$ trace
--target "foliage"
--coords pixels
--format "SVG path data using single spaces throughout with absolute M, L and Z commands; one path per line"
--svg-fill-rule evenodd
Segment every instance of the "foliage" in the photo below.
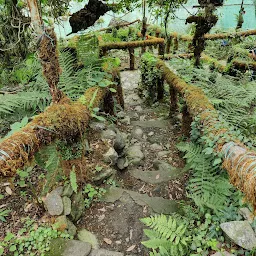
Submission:
M 11 211 L 12 210 L 4 209 L 0 209 L 0 222 L 6 222 L 6 218 L 9 214 Z
M 152 102 L 156 101 L 157 96 L 157 87 L 158 83 L 162 76 L 162 75 L 161 71 L 157 68 L 156 67 L 157 60 L 159 60 L 152 54 L 150 53 L 146 53 L 142 55 L 140 67 L 141 71 L 141 89 L 148 102 L 152 103 Z
M 92 184 L 87 184 L 84 188 L 83 193 L 88 197 L 85 200 L 85 205 L 88 209 L 89 208 L 92 202 L 98 202 L 106 192 L 107 191 L 103 188 L 101 188 L 91 185 Z
M 71 238 L 69 234 L 55 230 L 50 227 L 46 226 L 39 226 L 35 224 L 34 220 L 28 218 L 23 221 L 25 222 L 23 228 L 20 229 L 16 235 L 12 233 L 8 232 L 2 242 L 0 242 L 0 255 L 7 255 L 20 256 L 29 255 L 34 256 L 38 255 L 42 256 L 46 255 L 46 252 L 49 251 L 49 247 L 51 239 L 60 237 L 65 238 Z
M 212 156 L 213 150 L 211 147 L 204 149 L 200 146 L 192 143 L 179 143 L 177 146 L 179 150 L 185 153 L 184 157 L 187 163 L 187 168 L 193 169 L 192 176 L 187 187 L 188 191 L 188 196 L 193 199 L 194 203 L 201 209 L 208 208 L 212 209 L 216 212 L 222 209 L 229 200 L 232 193 L 232 187 L 228 180 L 228 178 L 223 175 L 219 167 L 221 160 L 220 158 L 215 158 L 213 154 Z
M 153 253 L 150 253 L 151 256 L 156 255 L 187 255 L 188 251 L 188 242 L 190 238 L 187 234 L 187 229 L 188 225 L 185 221 L 180 218 L 174 218 L 171 216 L 168 217 L 164 215 L 157 216 L 153 216 L 146 218 L 140 220 L 147 226 L 151 228 L 151 230 L 144 230 L 145 234 L 150 240 L 141 243 L 148 248 L 153 249 Z

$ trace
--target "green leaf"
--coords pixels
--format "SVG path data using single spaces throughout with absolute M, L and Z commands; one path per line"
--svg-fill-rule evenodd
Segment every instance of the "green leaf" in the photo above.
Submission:
M 222 159 L 220 158 L 216 158 L 213 162 L 213 166 L 215 166 L 221 163 L 222 161 Z
M 115 90 L 117 89 L 112 88 L 109 88 L 110 91 L 114 93 L 118 92 Z
M 16 249 L 16 245 L 12 245 L 9 249 L 10 252 L 12 252 L 16 251 L 17 247 Z
M 0 247 L 0 256 L 3 255 L 4 251 L 4 248 L 2 247 Z

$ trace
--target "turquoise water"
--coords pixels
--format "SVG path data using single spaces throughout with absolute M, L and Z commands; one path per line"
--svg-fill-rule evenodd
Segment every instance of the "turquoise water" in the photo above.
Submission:
M 240 7 L 241 1 L 235 0 L 226 0 L 223 7 L 219 7 L 217 11 L 219 15 L 219 19 L 218 22 L 212 31 L 219 29 L 224 30 L 233 30 L 236 26 L 236 14 L 238 14 Z M 170 21 L 169 25 L 169 29 L 181 33 L 188 33 L 192 25 L 185 25 L 185 19 L 191 14 L 189 13 L 195 14 L 198 9 L 192 7 L 198 4 L 196 0 L 189 0 L 185 7 L 186 8 L 181 7 L 177 10 L 175 14 L 176 18 Z M 122 19 L 128 21 L 132 21 L 136 19 L 141 19 L 142 15 L 141 10 L 137 9 L 132 12 L 127 14 L 122 14 L 118 15 L 113 13 L 114 12 L 109 12 L 102 17 L 105 22 L 101 25 L 96 25 L 87 30 L 87 31 L 99 29 L 103 27 L 107 27 L 110 21 L 114 17 L 122 17 Z M 255 7 L 253 4 L 253 0 L 244 0 L 244 4 L 245 12 L 244 19 L 243 30 L 250 29 L 256 29 L 256 24 Z M 55 30 L 58 36 L 65 38 L 67 33 L 71 32 L 71 28 L 69 24 L 68 20 L 63 20 L 60 25 L 55 25 Z M 83 1 L 85 2 L 77 3 L 71 2 L 70 7 L 70 13 L 73 13 L 79 10 L 84 6 L 87 1 Z M 156 20 L 151 14 L 149 9 L 148 12 L 149 24 L 160 24 L 161 20 Z

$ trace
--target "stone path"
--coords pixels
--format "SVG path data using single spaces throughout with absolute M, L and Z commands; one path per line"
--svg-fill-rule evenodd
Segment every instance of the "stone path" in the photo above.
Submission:
M 183 171 L 184 164 L 183 160 L 179 157 L 178 152 L 175 146 L 177 142 L 177 137 L 179 133 L 179 127 L 171 125 L 168 119 L 168 104 L 160 103 L 150 107 L 144 104 L 143 100 L 138 95 L 138 85 L 140 81 L 140 75 L 139 71 L 123 71 L 121 74 L 121 80 L 124 91 L 125 105 L 125 110 L 118 113 L 119 121 L 117 126 L 112 126 L 102 132 L 104 139 L 114 140 L 113 144 L 115 148 L 117 134 L 121 134 L 126 140 L 125 153 L 119 153 L 119 159 L 117 159 L 117 154 L 113 154 L 113 149 L 109 150 L 105 157 L 113 159 L 110 161 L 117 161 L 115 168 L 119 167 L 115 176 L 117 187 L 112 186 L 104 197 L 102 202 L 95 204 L 87 210 L 85 217 L 81 221 L 80 225 L 93 233 L 97 238 L 101 248 L 122 253 L 122 255 L 148 255 L 147 249 L 141 245 L 141 241 L 146 240 L 143 231 L 145 227 L 139 219 L 154 214 L 168 214 L 179 211 L 179 200 L 186 198 L 184 185 L 188 176 Z

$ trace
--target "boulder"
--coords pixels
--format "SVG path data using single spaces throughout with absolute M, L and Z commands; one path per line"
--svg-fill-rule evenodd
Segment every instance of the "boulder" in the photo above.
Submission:
M 108 130 L 102 131 L 101 136 L 102 139 L 106 139 L 111 140 L 115 139 L 116 135 L 116 132 L 110 129 L 106 129 Z
M 71 201 L 71 216 L 73 221 L 76 221 L 80 219 L 80 218 L 84 212 L 85 208 L 84 198 L 82 192 L 83 191 L 79 191 L 78 193 L 73 195 Z
M 222 223 L 220 226 L 224 233 L 236 244 L 245 249 L 250 250 L 251 250 L 256 247 L 256 239 L 255 234 L 253 230 L 248 221 L 232 221 L 230 222 Z
M 143 158 L 144 160 L 144 155 L 142 151 L 141 145 L 137 144 L 130 146 L 127 150 L 126 155 L 127 153 L 127 157 L 129 161 L 129 163 L 131 163 L 135 165 L 141 165 L 142 163 Z
M 66 196 L 70 198 L 72 196 L 73 192 L 73 190 L 71 184 L 66 184 L 68 185 L 65 185 L 63 190 L 62 197 Z
M 143 130 L 141 128 L 137 127 L 133 129 L 131 134 L 132 138 L 134 138 L 138 140 L 141 140 L 143 137 Z
M 239 209 L 239 214 L 241 214 L 245 220 L 246 220 L 250 223 L 252 223 L 254 219 L 254 216 L 252 212 L 246 207 L 242 208 Z
M 121 153 L 124 148 L 126 144 L 125 140 L 123 136 L 120 132 L 118 132 L 114 141 L 114 147 L 115 151 L 119 153 L 120 151 Z
M 55 221 L 54 227 L 58 230 L 63 231 L 63 230 L 67 230 L 68 234 L 72 236 L 75 236 L 76 234 L 77 229 L 75 225 L 64 215 L 57 217 Z
M 48 194 L 44 202 L 46 208 L 49 214 L 53 216 L 56 215 L 58 215 L 57 216 L 62 214 L 63 210 L 64 209 L 62 200 L 61 195 L 63 191 L 63 187 L 59 187 L 57 188 Z
M 101 131 L 105 129 L 106 129 L 106 127 L 105 123 L 101 122 L 97 122 L 94 121 L 90 122 L 89 126 L 92 130 L 97 131 Z
M 112 148 L 108 148 L 110 149 L 103 155 L 104 159 L 105 162 L 111 164 L 111 165 L 115 165 L 117 162 L 118 158 L 118 154 L 115 150 L 115 149 L 111 147 Z
M 91 249 L 91 245 L 88 243 L 76 240 L 69 240 L 62 238 L 55 238 L 57 239 L 53 239 L 50 244 L 50 249 L 48 253 L 47 252 L 47 256 L 86 256 L 90 255 Z
M 69 215 L 71 212 L 71 201 L 69 197 L 66 196 L 62 197 L 62 198 L 64 210 L 64 215 Z
M 117 161 L 117 166 L 119 170 L 122 170 L 128 167 L 129 164 L 127 158 L 123 157 L 124 158 L 119 158 Z
M 116 174 L 116 170 L 112 168 L 107 168 L 109 169 L 103 170 L 99 173 L 98 174 L 98 175 L 93 178 L 93 181 L 98 182 L 99 182 L 103 181 L 107 179 L 111 176 Z

